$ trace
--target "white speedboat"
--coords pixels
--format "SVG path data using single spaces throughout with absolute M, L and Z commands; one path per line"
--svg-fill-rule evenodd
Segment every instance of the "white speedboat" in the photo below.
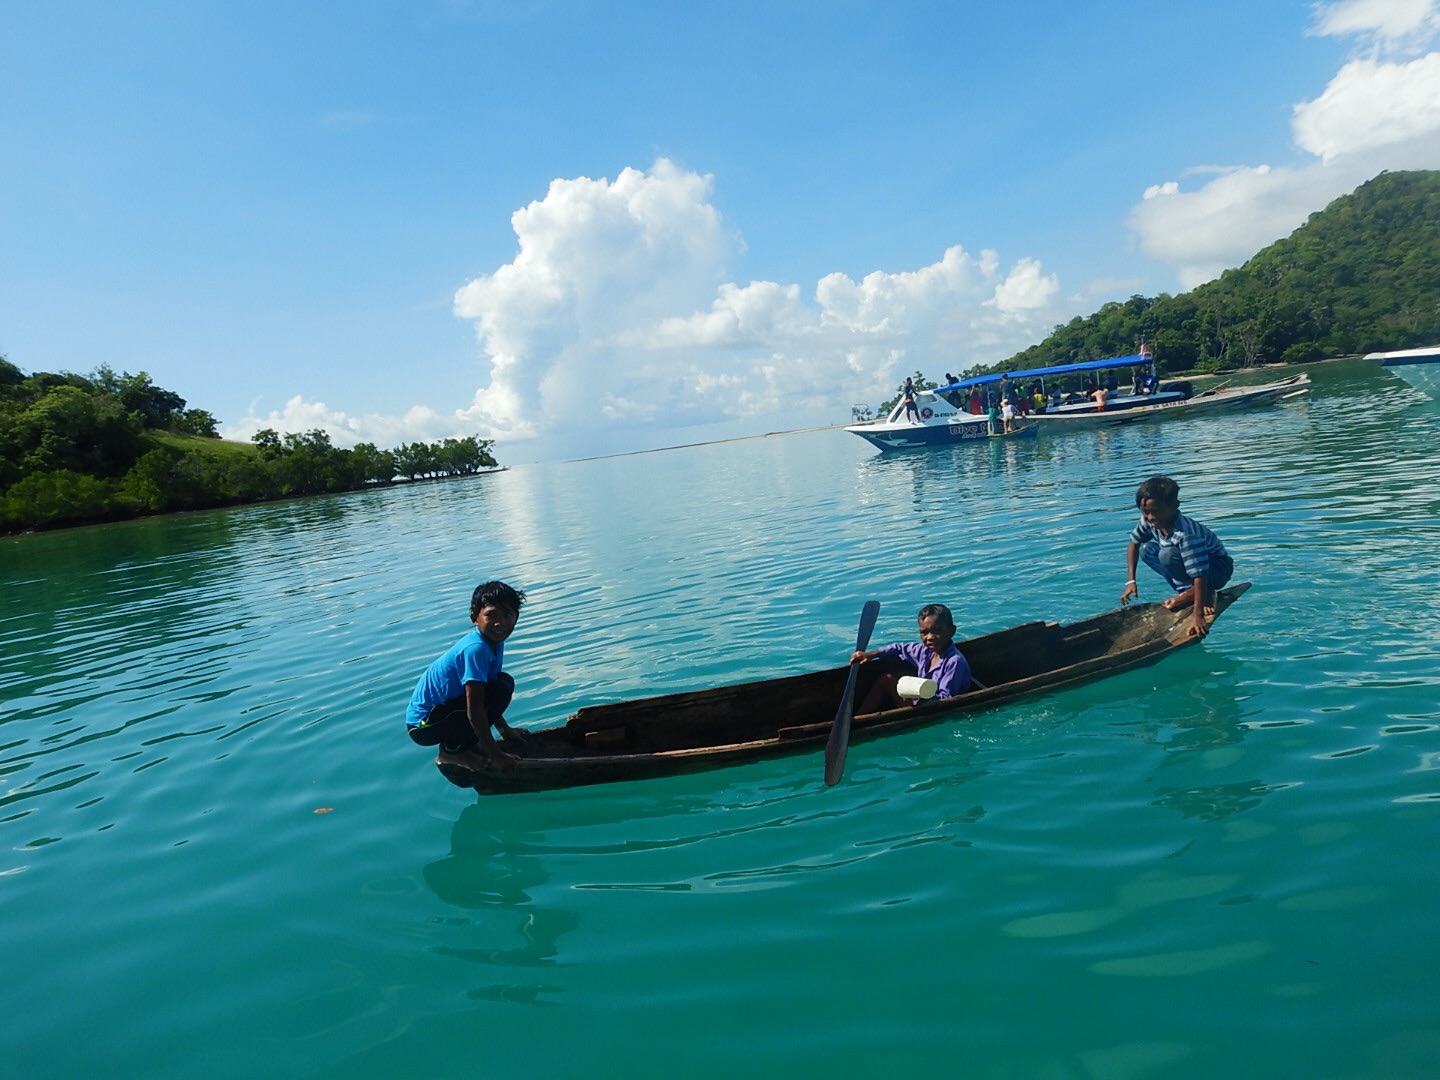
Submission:
M 899 404 L 882 420 L 847 426 L 846 430 L 862 437 L 883 451 L 918 449 L 931 446 L 956 443 L 986 441 L 993 438 L 1032 438 L 1036 433 L 1035 427 L 1027 423 L 1016 423 L 1008 433 L 1001 430 L 998 421 L 993 432 L 988 416 L 962 411 L 936 391 L 916 391 L 915 396 L 919 419 L 906 419 L 904 404 Z
M 1440 345 L 1400 351 L 1368 353 L 1362 359 L 1378 363 L 1433 399 L 1440 400 Z

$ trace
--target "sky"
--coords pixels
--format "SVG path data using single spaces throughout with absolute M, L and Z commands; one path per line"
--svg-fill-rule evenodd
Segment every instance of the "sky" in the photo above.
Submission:
M 1185 291 L 1237 265 L 1381 171 L 1440 168 L 1440 0 L 1210 0 L 1200 3 L 931 0 L 352 0 L 346 3 L 185 0 L 0 0 L 0 353 L 25 371 L 140 372 L 215 416 L 226 438 L 325 429 L 341 447 L 480 435 L 504 464 L 569 458 L 848 421 L 852 405 L 882 402 L 915 370 L 935 379 L 1001 361 L 1108 301 Z

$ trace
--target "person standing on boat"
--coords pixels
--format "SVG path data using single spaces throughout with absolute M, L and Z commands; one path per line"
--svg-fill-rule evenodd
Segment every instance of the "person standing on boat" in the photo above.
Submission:
M 1178 610 L 1189 604 L 1193 613 L 1188 635 L 1203 637 L 1209 630 L 1204 618 L 1215 613 L 1215 592 L 1230 581 L 1234 568 L 1233 560 L 1216 534 L 1204 525 L 1179 512 L 1179 485 L 1167 476 L 1153 476 L 1139 486 L 1134 499 L 1142 517 L 1130 536 L 1127 551 L 1127 583 L 1120 599 L 1122 606 L 1139 597 L 1136 576 L 1137 560 L 1141 560 L 1164 578 L 1178 594 L 1162 602 L 1167 610 Z
M 959 392 L 954 389 L 941 396 L 957 409 L 961 408 L 961 398 Z M 956 378 L 953 374 L 946 372 L 944 378 L 944 385 L 948 387 L 957 382 Z
M 525 734 L 506 723 L 503 714 L 513 698 L 514 678 L 502 670 L 504 644 L 515 628 L 526 594 L 501 581 L 489 581 L 477 587 L 472 595 L 469 615 L 474 628 L 431 664 L 415 686 L 405 718 L 411 739 L 419 745 L 440 747 L 436 764 L 455 764 L 476 770 L 492 765 L 510 769 L 517 762 L 513 754 L 501 748 L 500 742 L 522 742 Z M 498 742 L 492 733 L 492 727 L 501 735 Z
M 934 680 L 937 687 L 935 699 L 947 699 L 969 691 L 973 681 L 968 661 L 954 644 L 956 628 L 951 611 L 943 604 L 928 604 L 920 609 L 917 618 L 920 641 L 895 643 L 876 650 L 853 652 L 850 662 L 866 664 L 874 661 L 881 671 L 856 710 L 858 715 L 919 704 L 919 699 L 902 700 L 897 691 L 898 679 L 908 675 Z
M 1015 422 L 1017 414 L 1017 410 L 1014 401 L 1011 397 L 1006 397 L 1003 401 L 1001 407 L 1001 416 L 1003 420 L 1003 432 L 1009 433 L 1015 430 Z
M 902 389 L 902 399 L 904 407 L 904 419 L 909 420 L 913 418 L 915 423 L 920 423 L 920 417 L 916 402 L 915 391 L 912 378 L 907 376 Z

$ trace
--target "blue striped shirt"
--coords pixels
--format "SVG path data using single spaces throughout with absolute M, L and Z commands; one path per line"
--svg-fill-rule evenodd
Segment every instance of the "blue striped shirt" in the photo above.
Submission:
M 1130 541 L 1142 548 L 1152 541 L 1160 547 L 1176 547 L 1182 558 L 1186 573 L 1192 579 L 1201 575 L 1210 578 L 1212 560 L 1226 563 L 1229 559 L 1228 553 L 1218 536 L 1206 526 L 1178 512 L 1168 534 L 1163 536 L 1142 518 L 1130 535 Z

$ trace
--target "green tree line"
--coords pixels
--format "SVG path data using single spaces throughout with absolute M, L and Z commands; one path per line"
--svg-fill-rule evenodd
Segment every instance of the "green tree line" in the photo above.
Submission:
M 1299 363 L 1334 356 L 1429 345 L 1440 340 L 1440 171 L 1383 173 L 1315 214 L 1290 236 L 1267 247 L 1239 268 L 1186 293 L 1106 303 L 1095 313 L 1056 327 L 1045 340 L 996 365 L 974 367 L 967 375 L 1033 368 L 1136 353 L 1141 340 L 1148 342 L 1162 373 L 1207 372 L 1272 363 Z
M 402 445 L 390 451 L 365 442 L 351 449 L 336 447 L 324 430 L 282 435 L 269 428 L 256 434 L 250 445 L 219 440 L 216 419 L 204 410 L 190 409 L 179 395 L 154 385 L 147 372 L 118 374 L 104 365 L 87 376 L 70 373 L 26 373 L 0 356 L 0 532 L 14 532 L 298 496 L 355 490 L 398 480 L 470 475 L 495 466 L 491 441 L 471 437 Z

